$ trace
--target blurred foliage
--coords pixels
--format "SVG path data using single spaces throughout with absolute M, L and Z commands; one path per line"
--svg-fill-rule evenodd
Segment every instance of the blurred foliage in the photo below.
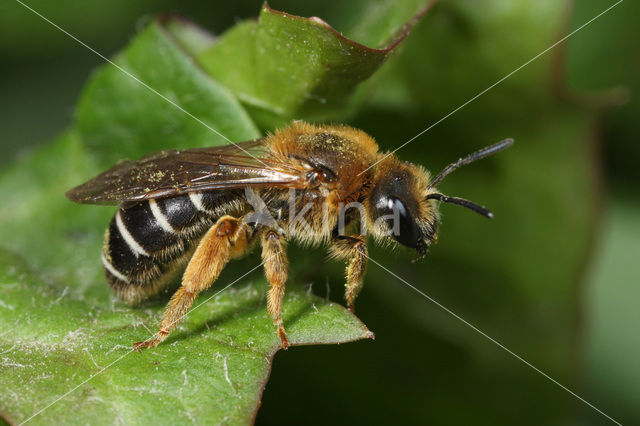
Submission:
M 637 366 L 640 349 L 640 337 L 635 330 L 638 323 L 638 300 L 640 300 L 640 288 L 638 284 L 638 247 L 640 240 L 640 228 L 637 221 L 640 216 L 640 200 L 636 197 L 633 201 L 625 191 L 618 189 L 610 208 L 605 214 L 606 222 L 598 251 L 598 259 L 590 268 L 593 273 L 589 280 L 589 286 L 586 296 L 592 311 L 586 324 L 591 330 L 585 343 L 585 362 L 588 369 L 586 380 L 599 400 L 605 401 L 611 407 L 611 411 L 625 416 L 630 425 L 637 417 L 637 397 L 640 386 L 640 370 Z
M 598 141 L 603 141 L 609 173 L 621 181 L 638 178 L 638 61 L 634 18 L 639 5 L 626 1 L 569 40 L 567 57 L 554 58 L 569 64 L 567 78 L 553 74 L 554 49 L 402 149 L 397 155 L 436 171 L 458 156 L 510 135 L 517 140 L 514 149 L 459 171 L 442 184 L 443 191 L 472 199 L 493 208 L 497 218 L 491 223 L 453 206 L 443 206 L 444 221 L 438 243 L 424 262 L 410 263 L 411 254 L 373 250 L 371 256 L 624 424 L 640 421 L 631 397 L 639 391 L 637 381 L 625 379 L 625 371 L 637 371 L 638 338 L 615 330 L 627 330 L 640 319 L 624 291 L 631 291 L 637 265 L 623 256 L 637 246 L 635 211 L 625 203 L 613 203 L 610 232 L 596 238 L 603 188 Z M 299 423 L 562 424 L 602 424 L 604 418 L 372 264 L 358 306 L 358 315 L 377 336 L 375 343 L 293 349 L 277 356 L 258 417 L 258 423 Z M 376 137 L 382 147 L 391 150 L 431 125 L 612 3 L 600 0 L 580 1 L 571 15 L 568 1 L 441 0 L 413 31 L 378 74 L 358 88 L 350 108 L 326 108 L 327 117 L 359 126 Z M 28 188 L 22 195 L 6 187 L 1 191 L 24 225 L 12 230 L 11 250 L 24 254 L 31 253 L 45 266 L 39 271 L 59 296 L 67 283 L 90 304 L 105 303 L 108 294 L 95 261 L 99 237 L 110 213 L 98 208 L 66 205 L 26 227 L 33 211 L 44 212 L 58 188 L 70 187 L 129 150 L 128 139 L 146 148 L 217 143 L 216 136 L 187 125 L 174 125 L 171 108 L 148 94 L 136 96 L 131 108 L 149 108 L 149 123 L 163 122 L 157 135 L 150 126 L 140 133 L 126 135 L 127 115 L 103 117 L 115 121 L 114 129 L 94 127 L 82 115 L 112 101 L 109 93 L 86 94 L 77 111 L 97 154 L 85 162 L 84 146 L 69 145 L 62 156 L 49 147 L 37 155 L 37 169 L 14 169 Z M 8 123 L 3 158 L 61 128 L 65 114 L 87 71 L 100 61 L 22 8 L 0 14 L 4 38 L 1 55 L 19 65 L 3 72 L 8 85 L 2 112 Z M 106 19 L 88 19 L 67 2 L 60 6 L 34 1 L 29 4 L 103 53 L 114 52 L 132 32 L 142 13 L 176 10 L 219 34 L 237 18 L 255 16 L 261 1 L 218 5 L 164 1 L 127 7 L 124 2 L 114 2 Z M 320 16 L 348 37 L 371 46 L 382 46 L 415 5 L 414 1 L 355 1 L 345 2 L 310 2 L 274 1 L 270 6 L 303 16 Z M 298 282 L 312 283 L 314 292 L 340 301 L 343 281 L 341 265 L 316 262 L 321 252 L 292 253 Z M 561 100 L 553 89 L 553 78 L 560 78 L 571 91 L 599 90 L 623 84 L 630 90 L 631 103 L 608 111 Z M 594 243 L 604 241 L 604 256 L 585 309 L 583 284 Z M 43 229 L 73 241 L 53 252 L 38 241 Z M 263 131 L 279 121 L 259 115 L 249 107 L 249 115 Z M 212 45 L 202 44 L 192 52 L 215 75 L 215 63 L 202 58 Z M 239 124 L 229 131 L 236 138 L 256 131 L 255 126 Z M 175 35 L 184 44 L 203 39 L 195 32 Z M 214 308 L 189 321 L 202 323 L 218 313 Z M 82 73 L 64 63 L 74 55 Z M 290 108 L 294 118 L 304 118 L 305 110 Z M 50 111 L 33 100 L 49 98 Z M 45 181 L 47 197 L 34 196 Z M 94 80 L 111 78 L 107 67 Z M 108 9 L 103 2 L 93 1 L 94 8 Z M 624 347 L 629 356 L 610 354 Z M 72 233 L 64 219 L 74 217 Z M 62 70 L 70 76 L 57 85 Z M 113 150 L 104 149 L 106 142 L 117 144 Z M 248 260 L 234 270 L 250 268 Z M 32 60 L 31 73 L 22 70 Z M 173 82 L 154 82 L 169 88 Z
M 621 107 L 608 110 L 603 116 L 600 131 L 604 142 L 603 146 L 608 174 L 613 178 L 620 181 L 626 181 L 626 186 L 637 182 L 640 177 L 640 168 L 637 163 L 640 156 L 640 122 L 637 118 L 640 114 L 640 57 L 638 45 L 637 17 L 640 13 L 640 2 L 625 2 L 611 16 L 593 23 L 593 28 L 581 34 L 580 38 L 569 42 L 568 59 L 568 81 L 575 90 L 591 91 L 614 87 L 620 87 L 627 91 L 629 101 Z M 600 0 L 577 1 L 572 21 L 573 25 L 586 21 L 606 7 L 609 2 Z

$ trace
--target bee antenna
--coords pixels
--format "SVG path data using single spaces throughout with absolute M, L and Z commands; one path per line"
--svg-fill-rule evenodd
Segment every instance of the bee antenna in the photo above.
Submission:
M 433 193 L 426 196 L 426 200 L 432 199 L 436 199 L 448 203 L 459 205 L 469 209 L 475 212 L 484 216 L 489 219 L 493 219 L 493 213 L 489 210 L 477 204 L 465 199 L 456 197 L 450 197 L 440 193 Z
M 513 144 L 513 139 L 509 138 L 474 152 L 445 167 L 428 185 L 428 189 L 432 188 L 445 178 L 449 174 L 461 166 L 466 165 L 494 154 L 507 148 Z

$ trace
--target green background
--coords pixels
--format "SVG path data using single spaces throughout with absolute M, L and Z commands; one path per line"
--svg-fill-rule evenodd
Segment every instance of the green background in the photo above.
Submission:
M 398 156 L 436 170 L 458 156 L 507 136 L 515 137 L 517 145 L 504 155 L 451 176 L 441 188 L 490 206 L 497 218 L 491 222 L 446 205 L 440 240 L 427 260 L 413 265 L 409 253 L 390 254 L 384 249 L 372 250 L 371 256 L 623 424 L 639 423 L 640 363 L 638 264 L 640 237 L 638 88 L 640 65 L 635 18 L 640 14 L 639 4 L 627 0 L 560 46 L 566 50 L 566 78 L 561 74 L 568 97 L 552 90 L 554 50 L 455 114 L 400 151 Z M 278 353 L 257 419 L 259 424 L 339 423 L 510 424 L 607 424 L 606 419 L 510 355 L 372 264 L 356 314 L 376 335 L 376 340 L 337 346 L 309 346 Z M 383 149 L 397 147 L 613 3 L 598 0 L 578 1 L 567 25 L 563 24 L 566 2 L 441 1 L 416 28 L 397 53 L 365 86 L 357 105 L 328 117 L 333 121 L 351 123 L 374 135 Z M 0 4 L 0 118 L 1 127 L 0 166 L 10 166 L 60 134 L 72 121 L 75 106 L 91 72 L 104 61 L 14 2 L 6 0 Z M 240 20 L 258 15 L 261 2 L 176 2 L 168 1 L 27 3 L 106 56 L 113 56 L 158 13 L 178 12 L 218 35 Z M 361 29 L 369 11 L 388 2 L 272 2 L 271 7 L 303 16 L 319 16 L 354 40 L 374 45 L 381 40 L 375 31 Z M 341 267 L 333 263 L 314 268 L 321 251 L 308 251 L 299 254 L 300 283 L 313 284 L 314 293 L 341 303 Z M 269 130 L 271 117 L 261 119 L 261 127 Z M 626 96 L 630 99 L 622 106 L 611 106 Z

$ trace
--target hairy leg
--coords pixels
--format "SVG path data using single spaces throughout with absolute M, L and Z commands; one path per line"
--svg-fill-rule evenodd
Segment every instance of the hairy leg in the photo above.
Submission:
M 285 350 L 289 345 L 283 325 L 282 316 L 282 307 L 288 271 L 288 263 L 286 253 L 286 247 L 284 235 L 272 230 L 268 230 L 263 233 L 261 238 L 262 248 L 262 257 L 266 277 L 270 285 L 267 300 L 268 313 L 278 328 L 278 332 L 282 343 L 282 346 Z
M 135 343 L 134 347 L 138 349 L 149 347 L 154 347 L 166 339 L 170 332 L 188 311 L 199 293 L 212 285 L 219 275 L 231 257 L 235 257 L 245 252 L 248 247 L 246 224 L 241 223 L 239 219 L 229 216 L 222 216 L 207 232 L 200 242 L 189 262 L 182 278 L 182 285 L 171 298 L 163 317 L 158 333 L 146 341 Z
M 367 265 L 368 253 L 365 240 L 360 236 L 336 236 L 333 240 L 330 248 L 330 252 L 333 257 L 340 259 L 347 259 L 345 293 L 345 297 L 347 306 L 353 313 L 355 300 L 362 287 Z

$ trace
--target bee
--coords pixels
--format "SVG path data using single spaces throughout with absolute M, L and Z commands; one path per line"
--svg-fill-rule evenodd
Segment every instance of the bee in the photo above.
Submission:
M 180 286 L 170 299 L 157 334 L 145 341 L 133 344 L 135 348 L 155 347 L 164 340 L 188 311 L 199 293 L 211 286 L 229 261 L 246 255 L 259 244 L 268 286 L 267 309 L 285 349 L 289 345 L 282 319 L 282 307 L 288 271 L 286 244 L 291 239 L 310 244 L 327 244 L 331 257 L 346 261 L 345 299 L 348 308 L 353 312 L 355 300 L 362 287 L 368 259 L 366 236 L 406 246 L 424 255 L 437 237 L 440 202 L 461 205 L 490 219 L 494 215 L 486 208 L 465 199 L 443 195 L 435 186 L 457 168 L 505 149 L 514 142 L 508 139 L 473 153 L 449 165 L 434 178 L 421 166 L 400 160 L 391 153 L 380 152 L 374 139 L 363 131 L 346 126 L 314 125 L 298 121 L 261 139 L 217 147 L 159 151 L 135 161 L 123 161 L 91 180 L 67 192 L 67 197 L 74 202 L 94 204 L 115 204 L 119 206 L 104 235 L 101 259 L 106 278 L 117 296 L 127 304 L 134 305 L 158 293 L 172 282 L 180 270 L 184 269 Z

